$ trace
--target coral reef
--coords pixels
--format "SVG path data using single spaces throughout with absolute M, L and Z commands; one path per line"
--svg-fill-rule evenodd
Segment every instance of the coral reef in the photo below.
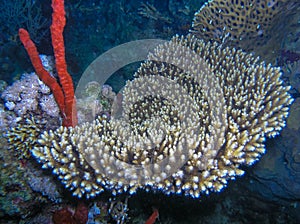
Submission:
M 286 27 L 290 27 L 289 21 L 294 14 L 297 1 L 290 1 L 279 11 L 275 8 L 268 16 L 270 24 L 261 23 L 257 27 L 257 38 L 254 32 L 245 32 L 249 27 L 241 32 L 242 40 L 232 38 L 231 34 L 213 37 L 221 46 L 201 42 L 190 37 L 173 39 L 174 45 L 170 43 L 149 56 L 150 61 L 142 64 L 133 81 L 127 83 L 124 94 L 115 94 L 110 86 L 92 82 L 85 89 L 86 93 L 77 100 L 79 128 L 59 128 L 59 109 L 49 89 L 45 92 L 38 90 L 35 101 L 29 101 L 34 109 L 20 107 L 27 111 L 19 115 L 12 103 L 3 98 L 7 106 L 0 105 L 0 129 L 4 131 L 11 128 L 6 134 L 10 144 L 9 150 L 4 146 L 0 149 L 1 169 L 1 198 L 0 223 L 51 223 L 52 213 L 54 223 L 145 223 L 154 223 L 158 215 L 157 209 L 150 213 L 152 205 L 160 210 L 160 223 L 255 223 L 299 223 L 299 114 L 299 98 L 295 100 L 291 108 L 286 128 L 276 140 L 267 140 L 266 147 L 269 152 L 253 170 L 242 165 L 252 165 L 264 151 L 264 140 L 277 134 L 284 125 L 291 99 L 287 93 L 289 87 L 282 87 L 278 68 L 260 63 L 258 59 L 233 49 L 231 45 L 251 51 L 268 59 L 261 46 L 268 40 L 267 51 L 274 56 L 279 46 L 285 47 L 280 51 L 283 59 L 285 84 L 294 87 L 289 92 L 295 97 L 299 97 L 299 69 L 297 44 Z M 139 5 L 134 1 L 118 1 L 107 4 L 101 1 L 98 6 L 90 0 L 68 3 L 67 11 L 73 30 L 69 35 L 82 38 L 85 30 L 89 33 L 84 42 L 80 39 L 71 50 L 79 54 L 85 51 L 95 56 L 104 49 L 128 39 L 160 34 L 165 37 L 190 29 L 184 18 L 192 15 L 191 0 L 159 2 L 151 1 Z M 108 199 L 102 194 L 87 205 L 74 209 L 74 205 L 62 206 L 75 201 L 60 193 L 64 190 L 48 173 L 38 169 L 29 157 L 32 148 L 41 163 L 46 161 L 43 167 L 53 167 L 53 173 L 58 174 L 63 183 L 79 196 L 93 197 L 106 188 L 114 193 L 125 192 L 136 193 L 130 200 Z M 163 88 L 167 78 L 184 87 L 183 95 L 189 95 L 191 101 L 200 106 L 200 110 L 183 101 L 187 98 L 180 98 L 187 109 L 180 113 L 181 107 L 174 103 L 171 97 L 154 97 L 144 92 L 131 90 L 136 85 L 141 88 L 142 81 L 158 86 L 154 79 L 158 76 L 164 94 L 172 93 L 177 86 L 169 92 Z M 197 69 L 191 65 L 200 58 L 185 54 L 187 50 L 195 51 L 208 64 L 201 77 L 210 74 L 217 77 L 221 88 L 206 95 L 207 88 L 201 88 L 195 75 Z M 235 181 L 220 195 L 202 196 L 201 201 L 169 194 L 174 192 L 197 197 L 211 191 L 218 191 L 227 185 L 227 181 L 243 173 L 246 168 L 247 174 L 242 181 Z M 180 140 L 186 137 L 185 129 L 199 134 L 193 143 L 191 150 L 178 153 L 176 146 L 181 146 Z M 29 81 L 19 93 L 10 88 L 10 94 L 23 97 L 31 91 Z M 101 13 L 101 19 L 97 19 L 95 33 L 91 22 L 83 21 L 83 12 L 92 18 Z M 53 68 L 53 64 L 49 64 L 40 56 L 44 68 L 56 78 Z M 127 131 L 131 131 L 149 140 L 143 145 Z M 283 0 L 269 1 L 266 10 L 274 9 L 278 2 L 287 2 Z M 216 105 L 214 99 L 209 100 L 215 93 L 218 99 L 223 94 L 225 99 Z M 113 116 L 119 116 L 121 109 L 126 121 L 115 121 Z M 137 180 L 135 174 L 150 174 L 148 178 Z M 226 131 L 216 133 L 222 121 Z M 159 133 L 159 126 L 166 127 L 167 132 Z M 122 165 L 129 170 L 124 179 Z M 106 25 L 105 35 L 99 35 L 102 29 Z M 287 35 L 283 46 L 281 41 L 283 35 Z M 25 74 L 21 80 L 28 78 L 33 74 Z M 188 119 L 182 119 L 190 108 Z M 136 200 L 144 201 L 141 205 L 134 204 Z M 189 60 L 190 67 L 186 66 L 184 60 Z M 151 192 L 135 191 L 140 188 Z M 163 121 L 158 122 L 156 117 L 162 117 Z M 300 29 L 294 29 L 296 37 Z M 243 16 L 235 17 L 240 22 Z M 153 93 L 158 93 L 157 89 L 153 87 Z M 172 163 L 174 157 L 179 164 Z M 79 45 L 84 46 L 82 50 L 78 50 Z M 145 146 L 145 153 L 139 150 Z M 140 173 L 135 169 L 144 168 Z M 247 35 L 255 35 L 247 40 Z M 295 62 L 286 66 L 285 62 Z M 80 20 L 89 25 L 83 26 Z M 177 21 L 173 25 L 168 21 Z M 224 119 L 218 117 L 224 113 Z M 260 4 L 266 1 L 255 1 Z M 153 62 L 158 59 L 164 62 Z M 170 50 L 175 45 L 176 50 Z M 250 11 L 255 8 L 253 4 Z M 126 181 L 127 176 L 131 182 Z M 242 4 L 247 2 L 237 1 Z
M 9 151 L 4 141 L 4 138 L 0 138 L 0 146 L 1 144 L 0 153 L 0 206 L 0 220 L 6 223 L 9 223 L 4 221 L 9 217 L 13 220 L 20 218 L 24 219 L 36 213 L 37 211 L 35 208 L 45 202 L 45 199 L 35 194 L 27 184 L 27 174 L 33 170 L 27 169 L 24 165 L 20 160 L 15 158 L 14 154 Z M 46 182 L 43 184 L 47 184 Z
M 8 131 L 9 140 L 10 148 L 16 147 L 17 155 L 21 158 L 28 157 L 30 148 L 28 144 L 23 142 L 23 136 L 19 135 L 23 130 L 25 136 L 32 140 L 39 135 L 39 130 L 55 128 L 59 126 L 60 118 L 59 109 L 48 87 L 43 82 L 39 80 L 38 76 L 34 73 L 27 74 L 26 73 L 22 75 L 20 80 L 15 81 L 12 85 L 7 87 L 3 90 L 1 95 L 4 105 L 1 105 L 0 114 L 0 126 L 2 131 Z M 41 59 L 50 73 L 54 73 L 51 66 L 52 59 L 44 55 L 41 55 Z M 30 125 L 31 121 L 39 125 Z M 24 129 L 28 128 L 28 130 Z
M 38 76 L 34 73 L 26 74 L 26 73 L 22 75 L 21 79 L 15 82 L 4 90 L 1 96 L 5 102 L 5 106 L 7 109 L 15 112 L 17 116 L 21 117 L 28 113 L 37 111 L 41 109 L 41 113 L 44 113 L 56 118 L 59 118 L 59 111 L 56 103 L 53 98 L 53 96 L 50 92 L 50 90 L 43 82 L 39 80 Z M 44 107 L 48 105 L 50 107 Z
M 52 128 L 56 128 L 61 119 L 60 110 L 50 90 L 38 77 L 35 73 L 26 74 L 28 73 L 22 74 L 22 75 L 20 80 L 16 80 L 11 86 L 6 86 L 3 82 L 3 91 L 1 91 L 1 97 L 4 101 L 4 105 L 1 104 L 0 109 L 0 126 L 3 131 L 8 130 L 9 128 L 18 126 L 21 119 L 25 120 L 28 114 L 34 114 L 36 120 L 41 119 L 48 119 L 49 123 L 53 124 Z M 77 100 L 79 123 L 95 120 L 96 116 L 106 112 L 110 112 L 114 100 L 116 95 L 108 84 L 101 87 L 99 83 L 91 82 L 84 89 L 84 91 Z M 52 56 L 40 55 L 40 58 L 45 69 L 54 77 L 56 76 Z M 47 129 L 51 126 L 49 124 Z
M 220 48 L 218 44 L 206 43 L 191 36 L 174 38 L 168 44 L 158 47 L 148 59 L 162 62 L 149 61 L 142 64 L 134 80 L 126 84 L 123 95 L 123 121 L 103 115 L 93 122 L 72 128 L 61 127 L 53 131 L 45 132 L 41 135 L 38 144 L 33 150 L 33 154 L 39 162 L 43 164 L 43 168 L 51 168 L 61 181 L 79 197 L 92 197 L 109 188 L 114 193 L 126 191 L 133 193 L 139 188 L 159 190 L 165 193 L 181 193 L 195 197 L 211 191 L 219 191 L 226 185 L 227 181 L 243 174 L 240 165 L 244 164 L 251 165 L 265 152 L 264 142 L 266 137 L 273 137 L 284 127 L 289 107 L 293 100 L 287 92 L 291 88 L 282 86 L 280 70 L 260 62 L 255 58 L 238 50 L 227 48 Z M 155 118 L 160 116 L 162 120 Z

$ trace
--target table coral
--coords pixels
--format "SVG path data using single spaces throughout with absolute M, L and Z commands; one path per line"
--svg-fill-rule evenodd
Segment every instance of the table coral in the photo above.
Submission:
M 133 193 L 139 188 L 157 190 L 167 193 L 180 193 L 198 198 L 202 194 L 220 190 L 227 185 L 227 181 L 243 174 L 241 164 L 252 165 L 265 151 L 264 141 L 266 137 L 274 137 L 285 125 L 285 119 L 288 115 L 289 106 L 293 101 L 287 90 L 291 89 L 282 85 L 280 69 L 262 63 L 256 58 L 239 50 L 221 47 L 217 44 L 206 43 L 190 35 L 186 37 L 175 37 L 167 44 L 159 46 L 149 57 L 149 61 L 142 64 L 134 79 L 126 84 L 123 94 L 123 120 L 102 116 L 95 121 L 72 128 L 61 127 L 55 130 L 43 133 L 38 141 L 38 145 L 33 149 L 33 154 L 39 162 L 43 164 L 43 168 L 51 168 L 61 181 L 79 197 L 93 197 L 108 188 L 114 193 L 126 191 Z

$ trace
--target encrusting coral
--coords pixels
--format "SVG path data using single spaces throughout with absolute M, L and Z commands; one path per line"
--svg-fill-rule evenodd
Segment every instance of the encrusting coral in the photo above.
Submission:
M 127 82 L 123 92 L 123 110 L 120 117 L 104 115 L 97 118 L 94 122 L 68 128 L 62 127 L 41 134 L 32 152 L 38 161 L 43 164 L 43 168 L 50 168 L 73 193 L 79 197 L 92 197 L 107 189 L 114 193 L 127 192 L 134 193 L 138 188 L 161 191 L 165 193 L 181 193 L 197 198 L 203 193 L 207 194 L 212 191 L 219 191 L 226 185 L 228 180 L 245 173 L 240 167 L 242 164 L 251 165 L 265 152 L 264 142 L 266 137 L 274 137 L 285 125 L 285 119 L 288 115 L 289 106 L 293 100 L 288 92 L 291 87 L 284 87 L 280 77 L 280 69 L 265 64 L 252 56 L 234 48 L 222 47 L 216 43 L 207 43 L 189 35 L 185 37 L 175 37 L 164 45 L 160 45 L 141 66 L 135 75 L 135 80 Z

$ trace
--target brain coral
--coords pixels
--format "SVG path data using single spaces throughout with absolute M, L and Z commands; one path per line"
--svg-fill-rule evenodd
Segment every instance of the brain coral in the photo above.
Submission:
M 274 136 L 285 126 L 285 122 L 292 99 L 288 93 L 289 87 L 284 87 L 280 78 L 280 69 L 264 64 L 252 56 L 234 48 L 222 47 L 216 43 L 207 43 L 189 35 L 185 37 L 175 37 L 164 45 L 158 46 L 153 53 L 149 55 L 149 60 L 143 63 L 135 75 L 135 79 L 127 82 L 123 92 L 123 107 L 121 111 L 115 111 L 111 116 L 105 115 L 98 117 L 95 121 L 72 128 L 61 127 L 55 130 L 42 133 L 32 152 L 38 161 L 43 164 L 43 168 L 50 168 L 68 188 L 72 190 L 74 195 L 92 197 L 107 189 L 115 193 L 127 191 L 134 193 L 137 189 L 158 190 L 167 194 L 176 193 L 198 197 L 202 194 L 220 190 L 226 185 L 227 181 L 243 174 L 241 164 L 252 165 L 265 151 L 264 138 Z

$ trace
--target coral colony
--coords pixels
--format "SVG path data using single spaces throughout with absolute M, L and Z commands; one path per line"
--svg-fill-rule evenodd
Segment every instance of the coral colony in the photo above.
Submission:
M 225 43 L 235 47 L 241 48 L 244 50 L 252 50 L 256 46 L 260 46 L 270 38 L 270 33 L 273 23 L 274 18 L 278 17 L 287 5 L 292 3 L 288 0 L 273 0 L 267 1 L 263 0 L 251 1 L 236 1 L 233 5 L 231 1 L 215 0 L 213 1 L 208 1 L 199 11 L 195 13 L 192 32 L 197 37 L 209 41 L 213 40 L 219 43 Z
M 215 43 L 206 42 L 192 35 L 173 37 L 171 41 L 157 47 L 153 53 L 149 55 L 149 60 L 142 64 L 132 80 L 126 83 L 123 94 L 123 114 L 126 120 L 117 120 L 106 114 L 98 117 L 93 122 L 77 125 L 77 119 L 73 84 L 66 67 L 62 32 L 65 24 L 64 2 L 60 0 L 52 0 L 53 16 L 51 28 L 52 42 L 55 54 L 55 64 L 59 79 L 59 84 L 43 67 L 37 51 L 26 30 L 20 29 L 20 38 L 28 53 L 38 76 L 51 90 L 58 105 L 63 121 L 59 128 L 42 132 L 44 125 L 32 119 L 30 124 L 10 133 L 8 137 L 11 143 L 21 140 L 16 135 L 22 135 L 36 160 L 45 168 L 52 170 L 66 187 L 73 191 L 73 195 L 80 197 L 94 197 L 106 189 L 115 194 L 125 192 L 135 193 L 137 189 L 160 191 L 166 194 L 177 193 L 198 198 L 203 193 L 217 192 L 227 185 L 227 181 L 243 174 L 242 165 L 252 165 L 265 151 L 264 138 L 276 136 L 284 126 L 292 99 L 288 92 L 291 87 L 284 87 L 280 77 L 280 69 L 264 63 L 250 54 Z M 203 32 L 199 29 L 195 26 L 195 32 Z M 154 221 L 158 215 L 157 211 L 153 216 Z M 162 81 L 166 81 L 167 85 L 161 85 Z M 146 82 L 148 88 L 142 88 Z M 149 93 L 159 93 L 154 96 Z M 131 169 L 137 166 L 141 169 Z

